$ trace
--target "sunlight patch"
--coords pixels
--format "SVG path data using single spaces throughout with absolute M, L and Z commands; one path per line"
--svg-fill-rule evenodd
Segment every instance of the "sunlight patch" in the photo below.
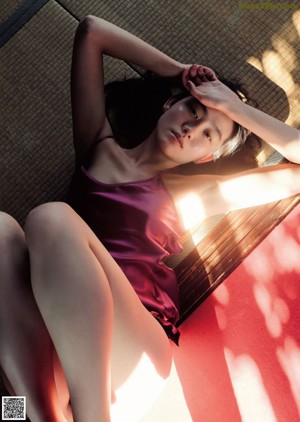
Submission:
M 203 204 L 201 200 L 197 194 L 192 193 L 185 196 L 180 200 L 178 202 L 178 207 L 180 211 L 185 229 L 188 230 L 197 224 L 199 224 L 205 217 L 205 212 Z
M 294 79 L 293 72 L 299 65 L 299 60 L 297 56 L 297 49 L 293 46 L 298 45 L 298 41 L 300 34 L 300 10 L 297 10 L 292 17 L 293 24 L 287 26 L 283 25 L 272 37 L 272 45 L 273 49 L 269 49 L 264 52 L 261 57 L 250 56 L 247 60 L 247 62 L 266 75 L 271 80 L 284 90 L 288 96 L 289 104 L 291 105 L 290 114 L 286 122 L 287 123 L 293 126 L 298 127 L 300 123 L 299 114 L 298 112 L 300 105 L 299 97 L 300 93 L 300 86 Z
M 262 285 L 256 284 L 253 288 L 254 295 L 258 306 L 264 318 L 266 326 L 270 335 L 274 338 L 278 338 L 282 335 L 283 329 L 283 324 L 287 323 L 290 317 L 290 312 L 288 307 L 285 301 L 278 297 L 274 297 L 266 287 Z
M 212 293 L 214 297 L 220 304 L 224 305 L 228 305 L 230 300 L 230 295 L 228 287 L 224 284 L 220 284 L 216 290 Z
M 272 407 L 271 401 L 265 388 L 261 374 L 255 361 L 248 355 L 235 356 L 230 349 L 226 348 L 225 347 L 224 352 L 238 407 L 241 415 L 242 422 L 276 422 L 277 420 Z
M 138 422 L 151 406 L 161 393 L 167 381 L 157 374 L 155 367 L 146 353 L 143 353 L 138 363 L 124 383 L 115 392 L 116 401 L 111 405 L 111 421 L 123 421 Z
M 289 336 L 285 339 L 283 347 L 278 347 L 277 352 L 278 359 L 281 366 L 284 372 L 290 383 L 291 391 L 300 416 L 300 349 L 293 337 Z

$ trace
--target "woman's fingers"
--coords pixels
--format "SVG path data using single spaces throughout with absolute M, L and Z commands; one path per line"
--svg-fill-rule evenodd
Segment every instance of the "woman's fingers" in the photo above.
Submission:
M 185 68 L 182 73 L 182 80 L 183 86 L 187 87 L 186 86 L 186 85 L 189 79 L 189 68 Z
M 201 65 L 194 64 L 189 67 L 190 68 L 185 68 L 182 73 L 182 82 L 185 87 L 189 90 L 194 89 L 194 91 L 196 87 L 200 86 L 204 83 L 208 82 L 215 81 L 217 80 L 216 76 L 213 70 L 208 67 Z M 189 86 L 188 82 L 192 82 Z
M 192 79 L 196 77 L 197 75 L 197 69 L 199 67 L 195 64 L 193 64 L 190 69 L 190 76 Z
M 199 93 L 198 93 L 196 85 L 190 80 L 189 79 L 186 85 L 186 87 L 189 91 L 192 96 L 198 99 L 199 99 Z
M 200 77 L 201 82 L 206 82 L 210 80 L 206 77 L 205 71 L 205 67 L 203 66 L 199 66 L 197 70 L 197 74 L 199 79 Z
M 205 75 L 206 76 L 208 80 L 212 81 L 217 80 L 217 78 L 214 71 L 212 69 L 208 67 L 204 67 L 204 71 Z

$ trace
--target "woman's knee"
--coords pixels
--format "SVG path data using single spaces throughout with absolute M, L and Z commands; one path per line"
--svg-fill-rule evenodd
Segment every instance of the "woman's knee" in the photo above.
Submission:
M 6 301 L 7 292 L 11 293 L 11 290 L 15 288 L 20 279 L 24 280 L 28 266 L 28 252 L 24 234 L 22 229 L 14 218 L 4 212 L 0 212 L 0 274 L 1 302 L 0 307 L 3 306 L 3 301 Z
M 13 217 L 8 214 L 4 212 L 0 212 L 0 260 L 3 256 L 7 261 L 7 256 L 17 251 L 21 248 L 24 249 L 25 240 L 24 237 L 24 233 L 21 227 Z
M 53 242 L 60 240 L 62 235 L 65 231 L 69 221 L 71 208 L 66 203 L 60 202 L 53 202 L 49 203 L 43 204 L 33 209 L 27 216 L 24 230 L 29 249 L 37 247 L 40 248 L 44 246 L 53 246 Z

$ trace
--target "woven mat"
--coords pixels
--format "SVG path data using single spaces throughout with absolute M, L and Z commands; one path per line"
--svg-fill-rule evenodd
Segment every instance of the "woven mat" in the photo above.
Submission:
M 0 121 L 0 154 L 1 170 L 0 209 L 11 214 L 22 223 L 25 217 L 32 208 L 44 202 L 63 199 L 65 195 L 73 169 L 74 158 L 72 140 L 72 129 L 69 90 L 70 67 L 73 38 L 78 22 L 63 8 L 53 1 L 49 1 L 35 16 L 0 49 L 0 106 L 1 110 Z M 126 64 L 116 65 L 113 59 L 107 59 L 105 63 L 107 71 L 107 81 L 133 74 L 132 70 Z
M 3 0 L 1 1 L 0 16 L 0 23 L 4 22 L 23 2 L 23 0 Z

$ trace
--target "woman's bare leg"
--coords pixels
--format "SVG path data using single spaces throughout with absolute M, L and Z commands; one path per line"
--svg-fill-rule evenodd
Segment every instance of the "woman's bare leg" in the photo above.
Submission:
M 169 341 L 160 326 L 143 306 L 123 273 L 115 262 L 83 220 L 68 206 L 62 203 L 51 203 L 39 207 L 30 213 L 25 229 L 30 255 L 32 284 L 35 297 L 42 315 L 60 358 L 69 388 L 74 421 L 79 422 L 103 422 L 110 419 L 111 392 L 119 387 L 131 373 L 144 355 L 160 380 L 168 377 L 171 365 L 171 354 Z
M 53 346 L 50 338 L 33 296 L 30 281 L 28 253 L 23 230 L 11 216 L 1 212 L 0 217 L 0 281 L 1 285 L 0 306 L 0 364 L 4 381 L 11 395 L 25 395 L 27 399 L 27 412 L 32 421 L 61 421 L 65 420 L 57 397 L 53 374 L 52 357 Z

